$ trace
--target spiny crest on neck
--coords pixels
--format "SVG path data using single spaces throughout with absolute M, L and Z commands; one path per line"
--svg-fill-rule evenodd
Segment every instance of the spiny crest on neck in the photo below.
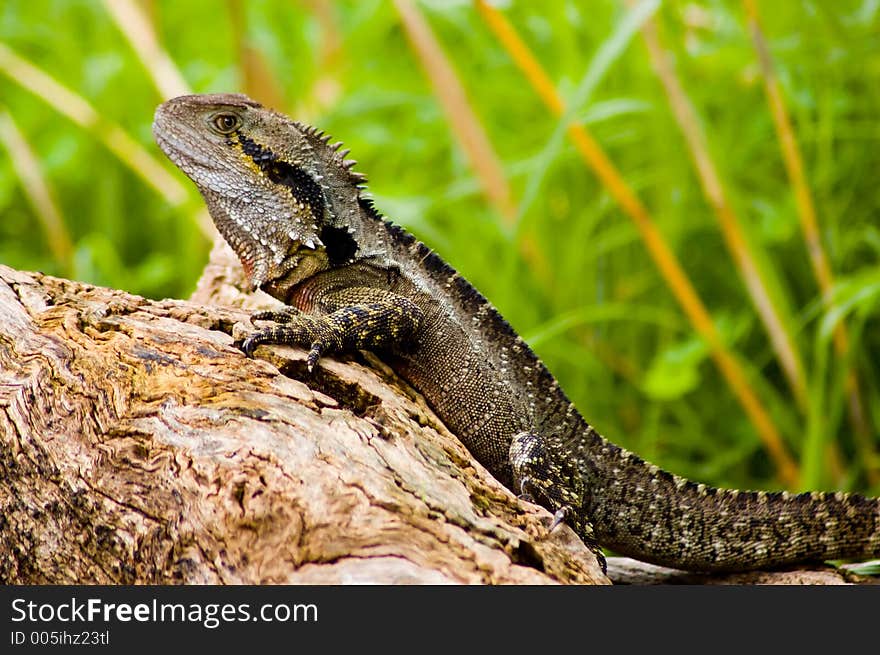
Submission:
M 351 150 L 343 147 L 343 141 L 330 143 L 332 136 L 318 128 L 298 121 L 292 121 L 294 126 L 310 141 L 317 151 L 321 151 L 327 158 L 328 162 L 337 166 L 347 173 L 349 181 L 361 190 L 367 182 L 367 176 L 361 172 L 354 171 L 353 167 L 357 164 L 357 160 L 346 158 Z

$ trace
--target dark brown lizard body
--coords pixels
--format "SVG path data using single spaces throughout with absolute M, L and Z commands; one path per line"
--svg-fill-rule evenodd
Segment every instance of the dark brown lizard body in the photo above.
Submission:
M 310 367 L 326 352 L 374 349 L 426 399 L 443 421 L 502 483 L 544 505 L 572 527 L 596 551 L 597 544 L 641 560 L 693 570 L 744 570 L 831 559 L 880 557 L 880 500 L 854 494 L 813 492 L 800 495 L 715 489 L 667 473 L 602 438 L 580 415 L 548 370 L 485 298 L 432 251 L 403 230 L 383 220 L 361 193 L 363 178 L 321 132 L 282 116 L 240 95 L 184 96 L 163 104 L 156 112 L 154 135 L 165 153 L 196 182 L 221 233 L 239 256 L 253 283 L 290 306 L 291 310 L 259 313 L 253 318 L 277 322 L 253 334 L 242 345 L 248 354 L 261 343 L 290 343 L 308 347 Z

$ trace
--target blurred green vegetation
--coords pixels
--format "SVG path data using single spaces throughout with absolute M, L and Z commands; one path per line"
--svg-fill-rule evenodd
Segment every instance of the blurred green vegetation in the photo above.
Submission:
M 678 473 L 719 485 L 774 487 L 780 483 L 759 437 L 652 262 L 636 229 L 567 140 L 548 148 L 560 128 L 469 1 L 424 0 L 417 5 L 443 46 L 502 165 L 520 211 L 515 229 L 488 202 L 390 1 L 180 2 L 141 2 L 162 46 L 194 92 L 245 91 L 346 141 L 381 210 L 434 248 L 478 287 L 536 348 L 587 418 L 609 438 Z M 810 406 L 799 410 L 703 192 L 684 140 L 639 33 L 618 43 L 584 106 L 572 108 L 650 210 L 668 244 L 678 257 L 803 472 L 802 485 L 880 492 L 880 329 L 880 3 L 876 0 L 766 2 L 761 5 L 764 31 L 800 147 L 835 285 L 833 304 L 824 307 L 800 228 L 794 193 L 785 169 L 744 11 L 739 1 L 704 1 L 664 3 L 655 14 L 669 56 L 707 136 L 709 151 L 780 307 L 791 317 L 795 345 L 804 361 Z M 8 112 L 36 155 L 74 249 L 69 263 L 58 260 L 19 180 L 15 159 L 0 147 L 0 263 L 120 288 L 150 297 L 186 297 L 193 288 L 211 246 L 195 221 L 202 202 L 190 183 L 165 161 L 161 162 L 190 193 L 185 203 L 172 204 L 109 151 L 93 131 L 77 126 L 11 76 L 0 72 L 0 110 Z M 0 42 L 79 95 L 158 158 L 149 127 L 161 93 L 103 3 L 90 0 L 8 0 L 0 5 Z M 571 102 L 599 52 L 617 35 L 628 9 L 616 0 L 496 3 L 547 71 L 559 93 Z M 845 377 L 851 366 L 857 376 L 868 440 L 859 442 L 847 411 Z M 838 320 L 846 321 L 850 345 L 848 358 L 834 350 L 831 335 Z M 548 270 L 542 275 L 523 256 L 522 240 L 530 241 Z

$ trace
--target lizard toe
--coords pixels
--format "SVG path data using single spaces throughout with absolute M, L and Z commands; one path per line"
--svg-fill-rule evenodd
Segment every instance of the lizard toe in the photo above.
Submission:
M 324 350 L 324 344 L 320 342 L 314 342 L 311 346 L 307 358 L 307 368 L 310 374 L 312 373 L 320 358 Z
M 250 315 L 249 319 L 252 324 L 256 321 L 270 321 L 281 324 L 293 322 L 302 313 L 293 307 L 287 307 L 281 310 L 265 310 L 256 312 Z

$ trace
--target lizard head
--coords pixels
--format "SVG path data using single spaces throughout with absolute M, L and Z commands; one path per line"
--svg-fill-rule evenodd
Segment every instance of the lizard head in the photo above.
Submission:
M 205 199 L 215 225 L 239 257 L 255 289 L 281 280 L 291 286 L 315 273 L 353 258 L 357 250 L 357 242 L 343 223 L 344 217 L 356 209 L 361 175 L 349 170 L 352 164 L 322 133 L 277 113 L 240 94 L 183 95 L 161 104 L 154 113 L 153 134 L 162 151 L 196 184 Z

